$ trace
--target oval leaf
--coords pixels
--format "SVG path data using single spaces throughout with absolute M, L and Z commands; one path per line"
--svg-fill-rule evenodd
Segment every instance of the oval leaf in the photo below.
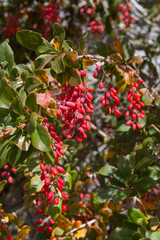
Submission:
M 36 128 L 32 135 L 32 144 L 35 148 L 40 150 L 44 152 L 46 152 L 50 150 L 51 148 L 51 144 L 49 134 L 45 127 L 43 125 L 37 124 Z

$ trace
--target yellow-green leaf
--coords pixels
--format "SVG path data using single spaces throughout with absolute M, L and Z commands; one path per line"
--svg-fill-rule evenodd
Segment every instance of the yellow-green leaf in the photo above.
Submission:
M 53 45 L 54 45 L 55 48 L 58 52 L 60 48 L 60 40 L 58 36 L 55 36 Z
M 83 58 L 82 61 L 82 65 L 85 66 L 91 66 L 95 64 L 96 62 L 97 61 L 87 58 Z

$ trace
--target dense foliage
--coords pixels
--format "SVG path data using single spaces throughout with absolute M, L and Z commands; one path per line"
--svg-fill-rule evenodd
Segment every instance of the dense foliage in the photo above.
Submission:
M 160 240 L 159 200 L 160 196 L 160 165 L 159 161 L 160 139 L 160 120 L 159 69 L 160 62 L 159 55 L 160 43 L 159 14 L 160 4 L 150 1 L 121 1 L 117 0 L 77 1 L 22 1 L 0 1 L 0 10 L 2 17 L 0 21 L 1 29 L 0 60 L 0 175 L 0 239 L 6 240 L 41 239 L 61 239 L 68 240 L 85 239 L 98 240 L 102 239 L 117 240 Z

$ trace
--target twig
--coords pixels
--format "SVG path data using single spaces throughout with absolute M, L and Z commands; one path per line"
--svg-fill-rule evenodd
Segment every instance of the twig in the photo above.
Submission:
M 96 131 L 98 135 L 102 138 L 107 138 L 108 136 L 108 135 L 98 128 L 97 129 L 97 125 L 96 127 L 93 123 L 90 123 L 91 128 Z
M 152 124 L 148 127 L 153 127 L 159 134 L 160 132 L 160 130 L 153 124 Z
M 87 223 L 82 224 L 79 228 L 75 228 L 69 231 L 66 235 L 76 232 L 82 229 L 83 228 L 88 227 L 86 226 L 90 226 L 95 223 L 96 219 L 93 219 L 91 220 Z
M 22 125 L 14 127 L 14 128 L 6 130 L 6 132 L 2 133 L 0 136 L 0 138 L 5 137 L 3 136 L 7 135 L 14 130 L 20 128 L 24 128 L 26 125 L 26 123 L 23 123 Z

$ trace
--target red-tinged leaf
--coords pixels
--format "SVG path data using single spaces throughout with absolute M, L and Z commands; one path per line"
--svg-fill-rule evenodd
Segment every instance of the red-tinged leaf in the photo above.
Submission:
M 123 59 L 125 59 L 125 52 L 124 52 L 122 44 L 120 42 L 116 36 L 115 35 L 113 44 L 116 51 L 120 54 Z
M 121 63 L 122 63 L 123 60 L 122 59 L 118 54 L 114 53 L 110 55 L 110 58 L 115 61 Z
M 47 74 L 45 70 L 35 70 L 35 73 L 38 80 L 44 83 L 48 83 L 49 79 Z
M 97 61 L 87 58 L 83 58 L 82 61 L 82 65 L 85 66 L 91 66 L 95 64 L 96 62 Z
M 74 50 L 75 51 L 72 51 L 68 53 L 64 56 L 63 60 L 65 64 L 65 65 L 69 66 L 73 66 L 73 65 L 78 58 L 78 52 Z
M 39 93 L 37 96 L 37 104 L 41 105 L 43 108 L 47 108 L 47 107 L 51 102 L 51 96 L 49 92 L 45 93 Z

